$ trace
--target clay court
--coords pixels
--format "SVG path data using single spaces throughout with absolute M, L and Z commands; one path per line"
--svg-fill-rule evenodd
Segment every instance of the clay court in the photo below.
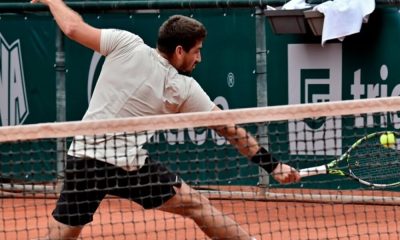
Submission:
M 399 239 L 400 233 L 397 220 L 400 216 L 400 211 L 396 205 L 343 204 L 299 202 L 240 200 L 211 200 L 215 206 L 235 219 L 247 230 L 258 239 L 378 239 Z M 191 220 L 174 215 L 155 210 L 143 210 L 137 205 L 129 201 L 113 198 L 109 198 L 102 202 L 99 211 L 95 213 L 94 221 L 83 230 L 80 239 L 138 239 L 161 240 L 184 239 L 191 240 L 208 239 L 194 224 Z M 56 198 L 37 198 L 5 197 L 0 199 L 1 205 L 0 217 L 3 221 L 0 225 L 0 239 L 34 239 L 45 235 L 47 228 L 47 222 L 55 203 Z

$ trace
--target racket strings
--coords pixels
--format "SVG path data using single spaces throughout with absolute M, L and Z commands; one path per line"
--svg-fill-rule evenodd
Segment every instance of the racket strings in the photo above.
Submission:
M 399 182 L 400 178 L 400 162 L 399 151 L 394 147 L 385 147 L 380 143 L 378 138 L 374 137 L 363 142 L 359 145 L 352 149 L 350 154 L 347 160 L 350 173 L 358 178 L 373 184 L 390 184 Z

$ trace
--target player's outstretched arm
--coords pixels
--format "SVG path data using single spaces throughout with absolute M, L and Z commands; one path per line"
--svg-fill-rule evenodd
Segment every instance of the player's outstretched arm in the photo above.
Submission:
M 84 22 L 81 16 L 76 12 L 71 9 L 61 0 L 31 0 L 31 3 L 42 3 L 48 6 L 55 20 L 60 28 L 66 36 L 79 43 L 95 51 L 99 52 L 100 48 L 100 40 L 101 30 L 93 27 Z
M 216 126 L 212 127 L 219 134 L 227 139 L 232 145 L 236 147 L 239 152 L 264 169 L 274 177 L 278 182 L 282 183 L 297 182 L 300 180 L 300 176 L 297 170 L 293 168 L 286 164 L 282 163 L 277 160 L 265 149 L 258 144 L 257 140 L 253 137 L 243 128 L 234 125 L 230 126 L 226 125 L 224 126 Z M 220 109 L 216 106 L 213 111 L 219 111 Z

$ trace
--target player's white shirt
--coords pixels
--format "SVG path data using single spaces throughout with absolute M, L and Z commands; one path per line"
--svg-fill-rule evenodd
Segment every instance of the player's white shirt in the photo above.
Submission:
M 179 74 L 173 66 L 154 49 L 146 45 L 140 37 L 127 31 L 112 29 L 102 29 L 101 34 L 100 53 L 106 57 L 87 111 L 82 120 L 107 119 L 187 112 L 211 111 L 215 105 L 196 81 L 192 78 Z M 143 165 L 147 154 L 146 150 L 142 149 L 143 145 L 151 137 L 151 133 L 139 134 L 121 134 L 116 135 L 105 135 L 93 137 L 82 136 L 76 137 L 69 150 L 68 154 L 73 156 L 95 158 L 124 168 L 128 170 L 134 170 Z

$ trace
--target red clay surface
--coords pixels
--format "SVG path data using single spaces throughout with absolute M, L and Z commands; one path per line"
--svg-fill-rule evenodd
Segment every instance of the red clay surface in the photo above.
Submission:
M 216 207 L 232 217 L 258 239 L 344 239 L 400 239 L 400 225 L 397 221 L 400 217 L 400 211 L 398 206 L 343 204 L 308 203 L 300 202 L 277 202 L 233 200 L 213 200 L 212 202 Z M 80 239 L 143 239 L 166 240 L 183 239 L 187 240 L 208 239 L 189 219 L 155 210 L 143 210 L 137 205 L 126 200 L 111 198 L 103 201 L 91 224 L 86 226 Z M 10 240 L 17 239 L 33 239 L 46 234 L 47 230 L 47 222 L 55 203 L 56 199 L 30 198 L 0 198 L 0 239 Z

